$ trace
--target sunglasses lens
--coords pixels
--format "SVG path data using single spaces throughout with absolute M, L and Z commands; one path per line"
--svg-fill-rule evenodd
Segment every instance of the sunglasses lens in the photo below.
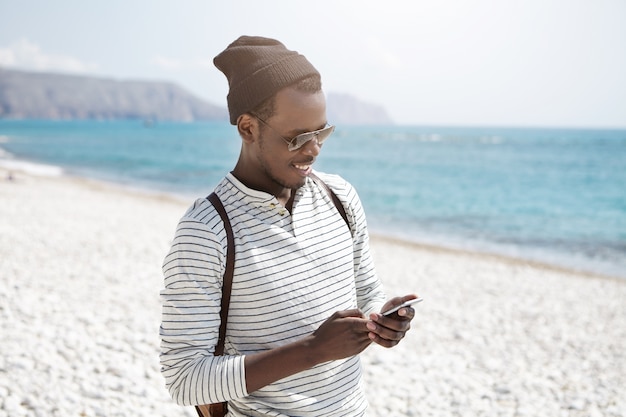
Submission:
M 314 138 L 317 138 L 317 143 L 321 145 L 331 134 L 334 130 L 334 126 L 328 126 L 328 127 L 315 131 L 301 134 L 293 138 L 288 148 L 291 151 L 301 148 L 305 144 Z
M 322 144 L 333 132 L 335 127 L 333 126 L 329 126 L 325 128 L 320 130 L 318 134 L 317 140 L 319 144 Z

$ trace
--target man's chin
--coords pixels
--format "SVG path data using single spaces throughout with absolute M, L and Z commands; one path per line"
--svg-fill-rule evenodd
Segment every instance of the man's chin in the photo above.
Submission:
M 306 183 L 306 178 L 304 178 L 299 181 L 292 183 L 292 185 L 287 188 L 294 189 L 298 189 L 305 185 Z
M 307 177 L 298 177 L 296 178 L 292 177 L 288 179 L 285 178 L 283 179 L 274 178 L 274 182 L 278 184 L 282 187 L 288 189 L 298 189 L 303 186 L 305 185 Z
M 294 189 L 298 189 L 305 185 L 307 177 L 302 177 L 297 180 L 293 181 L 292 182 L 291 187 L 288 188 Z

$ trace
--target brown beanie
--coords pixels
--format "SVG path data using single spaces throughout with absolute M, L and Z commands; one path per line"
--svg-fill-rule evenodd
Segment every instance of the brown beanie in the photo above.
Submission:
M 227 100 L 231 124 L 236 125 L 238 116 L 251 110 L 282 89 L 312 75 L 320 74 L 305 57 L 297 52 L 288 50 L 281 42 L 269 38 L 249 36 L 241 36 L 227 47 L 224 51 L 214 58 L 214 65 L 227 76 L 229 87 Z

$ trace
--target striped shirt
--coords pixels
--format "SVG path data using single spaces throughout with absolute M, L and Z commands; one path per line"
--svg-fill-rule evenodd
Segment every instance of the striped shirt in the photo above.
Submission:
M 348 216 L 350 230 L 326 191 L 310 178 L 296 193 L 291 213 L 284 208 L 273 195 L 248 188 L 229 173 L 215 189 L 231 220 L 235 241 L 235 266 L 224 356 L 213 356 L 219 332 L 221 291 L 226 258 L 226 235 L 222 221 L 211 203 L 204 199 L 197 200 L 179 222 L 171 249 L 164 261 L 163 312 L 161 330 L 161 364 L 167 387 L 173 399 L 182 406 L 229 401 L 230 416 L 363 416 L 368 404 L 360 387 L 361 367 L 358 356 L 325 363 L 283 379 L 251 393 L 246 390 L 244 355 L 268 350 L 297 340 L 313 332 L 336 311 L 358 308 L 366 314 L 379 310 L 386 299 L 370 255 L 365 217 L 360 201 L 353 187 L 337 175 L 317 174 L 337 194 Z

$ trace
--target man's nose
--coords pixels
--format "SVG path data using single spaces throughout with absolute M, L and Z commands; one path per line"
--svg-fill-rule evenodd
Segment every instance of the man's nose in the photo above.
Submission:
M 321 146 L 318 142 L 318 140 L 317 135 L 308 141 L 302 146 L 302 150 L 303 152 L 311 155 L 316 156 L 320 153 L 321 147 Z

